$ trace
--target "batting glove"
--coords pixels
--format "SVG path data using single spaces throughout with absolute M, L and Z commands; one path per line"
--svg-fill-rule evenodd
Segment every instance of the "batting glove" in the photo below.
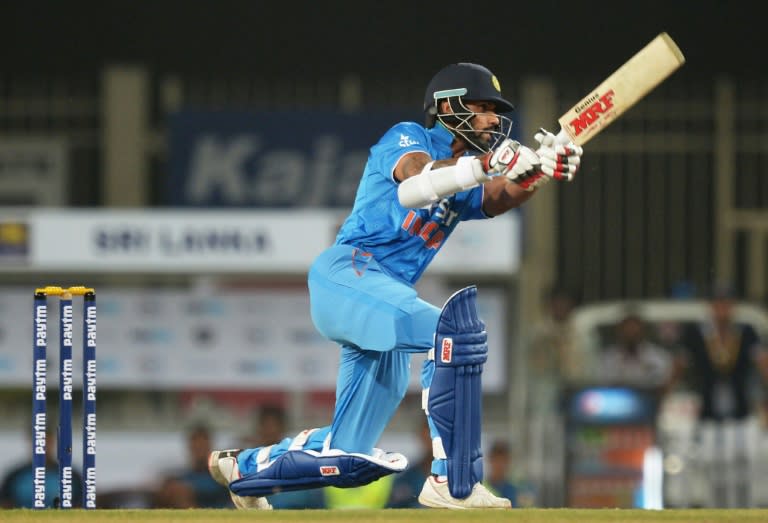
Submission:
M 491 175 L 502 175 L 529 191 L 538 185 L 545 183 L 546 176 L 542 173 L 539 157 L 533 150 L 511 139 L 506 139 L 492 151 L 483 156 L 482 160 L 485 172 Z
M 565 143 L 559 140 L 557 136 L 543 129 L 533 136 L 540 145 L 536 152 L 541 161 L 541 171 L 549 177 L 559 180 L 571 181 L 574 177 L 579 168 L 583 149 L 569 141 Z

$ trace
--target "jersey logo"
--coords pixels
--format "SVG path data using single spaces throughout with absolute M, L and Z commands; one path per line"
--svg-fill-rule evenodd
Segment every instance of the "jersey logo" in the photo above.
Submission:
M 492 75 L 491 77 L 491 81 L 494 88 L 500 93 L 501 91 L 500 83 L 495 75 Z
M 357 277 L 361 277 L 365 272 L 372 257 L 372 253 L 371 253 L 355 248 L 352 253 L 351 260 L 353 269 Z
M 417 145 L 420 143 L 419 142 L 404 134 L 401 134 L 399 143 L 400 147 L 408 147 L 413 145 Z
M 338 467 L 336 466 L 321 466 L 320 468 L 320 472 L 322 476 L 336 476 L 340 475 L 340 471 Z

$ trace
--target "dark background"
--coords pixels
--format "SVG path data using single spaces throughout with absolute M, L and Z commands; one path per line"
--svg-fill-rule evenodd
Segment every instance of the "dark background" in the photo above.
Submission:
M 570 1 L 438 2 L 398 1 L 376 2 L 214 1 L 157 1 L 83 3 L 62 1 L 5 2 L 1 8 L 0 55 L 5 72 L 93 71 L 110 62 L 143 63 L 158 71 L 262 72 L 271 75 L 335 75 L 352 72 L 366 76 L 421 75 L 426 79 L 447 61 L 477 61 L 497 70 L 547 74 L 592 73 L 605 76 L 606 70 L 618 66 L 660 31 L 670 32 L 689 60 L 681 75 L 709 77 L 715 74 L 765 75 L 768 28 L 757 1 L 720 0 Z

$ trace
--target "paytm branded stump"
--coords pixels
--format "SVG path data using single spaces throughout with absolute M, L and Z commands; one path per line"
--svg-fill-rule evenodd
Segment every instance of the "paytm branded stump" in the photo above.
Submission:
M 48 286 L 35 289 L 33 315 L 33 357 L 32 372 L 33 376 L 32 431 L 33 440 L 32 457 L 33 469 L 34 509 L 46 508 L 47 387 L 48 307 L 49 299 L 57 299 L 59 307 L 59 394 L 57 438 L 58 481 L 59 491 L 56 506 L 66 509 L 74 507 L 72 463 L 72 425 L 73 379 L 73 348 L 75 344 L 73 333 L 73 297 L 83 298 L 82 319 L 82 384 L 83 418 L 82 459 L 83 463 L 82 478 L 82 507 L 88 509 L 96 508 L 95 464 L 96 410 L 96 298 L 94 289 L 81 286 L 67 287 Z

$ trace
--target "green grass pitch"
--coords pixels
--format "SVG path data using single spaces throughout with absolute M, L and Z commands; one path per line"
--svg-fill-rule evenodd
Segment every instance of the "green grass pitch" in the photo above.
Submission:
M 260 511 L 210 510 L 72 510 L 68 511 L 56 510 L 37 511 L 13 509 L 0 511 L 0 521 L 5 523 L 54 522 L 71 522 L 75 523 L 132 521 L 161 522 L 266 522 L 305 523 L 314 522 L 367 523 L 458 523 L 462 522 L 483 523 L 513 522 L 518 523 L 588 523 L 619 522 L 626 523 L 679 522 L 703 523 L 714 522 L 768 522 L 768 509 L 694 509 L 688 510 L 676 509 L 656 511 L 617 509 L 531 509 L 455 511 L 428 509 L 422 510 L 299 510 Z

